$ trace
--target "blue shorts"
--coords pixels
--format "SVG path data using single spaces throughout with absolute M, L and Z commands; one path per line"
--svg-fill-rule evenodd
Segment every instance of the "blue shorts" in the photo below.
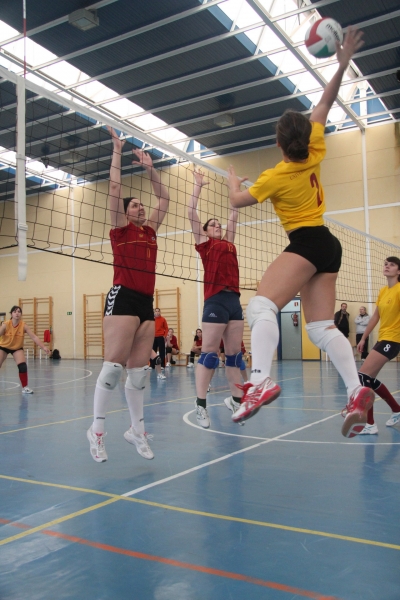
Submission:
M 207 323 L 222 323 L 226 324 L 230 321 L 237 320 L 244 320 L 243 311 L 241 306 L 239 297 L 237 293 L 223 290 L 207 299 L 204 304 L 202 322 Z

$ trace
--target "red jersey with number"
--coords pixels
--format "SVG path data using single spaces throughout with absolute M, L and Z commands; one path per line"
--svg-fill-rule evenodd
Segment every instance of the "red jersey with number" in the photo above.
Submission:
M 240 295 L 239 288 L 239 272 L 236 248 L 234 244 L 222 239 L 222 240 L 210 238 L 205 242 L 194 246 L 201 257 L 204 269 L 204 299 L 206 300 L 224 289 L 228 289 L 235 292 Z
M 114 259 L 114 274 L 113 285 L 121 285 L 135 291 L 148 296 L 153 296 L 155 285 L 155 276 L 157 252 L 157 248 L 156 233 L 151 227 L 147 226 L 138 227 L 131 223 L 126 226 L 112 229 L 110 232 L 110 237 Z

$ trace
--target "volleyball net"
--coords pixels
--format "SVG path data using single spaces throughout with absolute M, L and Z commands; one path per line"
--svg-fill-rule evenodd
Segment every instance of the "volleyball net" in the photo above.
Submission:
M 224 226 L 228 220 L 230 208 L 224 172 L 207 159 L 210 153 L 206 149 L 175 146 L 148 136 L 126 122 L 118 122 L 110 116 L 85 107 L 70 98 L 50 92 L 29 81 L 25 81 L 26 90 L 18 93 L 23 99 L 24 116 L 19 115 L 21 126 L 17 124 L 17 76 L 0 67 L 0 211 L 0 251 L 20 244 L 26 234 L 26 248 L 44 251 L 108 265 L 113 263 L 109 234 L 111 226 L 107 202 L 112 143 L 107 125 L 113 126 L 125 141 L 122 151 L 121 172 L 124 197 L 139 197 L 148 215 L 157 200 L 146 172 L 138 165 L 133 164 L 135 149 L 143 149 L 149 153 L 170 195 L 170 208 L 158 233 L 157 274 L 185 280 L 203 281 L 203 274 L 187 215 L 187 205 L 193 189 L 193 168 L 200 165 L 209 184 L 202 189 L 197 211 L 202 223 L 216 217 Z M 373 302 L 382 284 L 382 263 L 387 256 L 400 253 L 399 248 L 328 219 L 327 224 L 343 245 L 343 264 L 338 281 L 337 297 L 340 301 Z M 287 238 L 269 201 L 259 205 L 240 209 L 235 239 L 240 271 L 241 288 L 255 290 L 266 268 L 282 251 L 287 244 Z M 20 208 L 26 196 L 26 229 Z

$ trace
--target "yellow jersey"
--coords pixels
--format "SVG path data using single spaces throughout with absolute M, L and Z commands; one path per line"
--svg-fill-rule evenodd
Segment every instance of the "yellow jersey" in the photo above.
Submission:
M 6 348 L 10 350 L 18 350 L 23 348 L 24 335 L 24 331 L 25 323 L 21 320 L 16 327 L 13 326 L 12 319 L 9 320 L 4 322 L 6 326 L 6 330 L 3 336 L 0 336 L 0 347 Z
M 325 210 L 324 191 L 320 182 L 320 164 L 324 157 L 326 152 L 324 137 L 325 126 L 316 122 L 312 122 L 312 129 L 308 148 L 309 156 L 305 162 L 280 162 L 274 168 L 265 170 L 249 189 L 250 194 L 260 203 L 270 198 L 275 210 L 286 232 L 300 227 L 324 225 L 323 216 Z
M 400 281 L 390 289 L 387 285 L 380 290 L 376 304 L 379 310 L 380 324 L 378 339 L 378 341 L 386 340 L 388 341 L 400 343 Z

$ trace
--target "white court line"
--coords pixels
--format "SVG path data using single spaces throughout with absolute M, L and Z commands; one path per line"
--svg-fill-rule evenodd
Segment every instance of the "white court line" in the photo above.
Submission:
M 60 367 L 60 369 L 76 369 L 81 370 L 88 373 L 88 375 L 83 376 L 79 378 L 74 379 L 60 382 L 56 383 L 51 383 L 47 385 L 35 386 L 35 390 L 41 389 L 63 385 L 67 383 L 75 382 L 89 377 L 93 374 L 93 372 L 89 370 L 76 367 Z M 16 384 L 16 388 L 17 387 L 21 384 Z M 32 379 L 34 379 L 34 377 L 32 374 Z M 5 391 L 7 390 L 2 390 Z M 1 397 L 1 392 L 0 395 Z
M 133 490 L 121 495 L 125 497 L 129 497 L 149 489 L 189 474 L 204 468 L 218 463 L 240 454 L 285 437 L 331 419 L 337 416 L 337 414 L 335 414 L 320 420 L 272 438 L 266 439 L 263 441 L 248 447 L 207 462 L 171 476 Z M 185 414 L 190 414 L 194 412 L 193 410 Z
M 13 385 L 14 386 L 9 388 L 5 388 L 1 391 L 5 391 L 20 387 L 21 384 L 18 382 L 13 382 L 5 380 L 2 380 L 1 383 L 8 383 Z
M 378 445 L 387 445 L 391 446 L 396 445 L 400 445 L 400 442 L 363 442 L 331 441 L 296 440 L 279 439 L 279 437 L 272 440 L 289 443 L 310 444 L 347 445 L 345 446 L 359 447 L 369 445 L 377 446 Z M 198 425 L 193 423 L 189 419 L 189 415 L 194 412 L 194 410 L 187 413 L 182 417 L 185 423 L 197 429 L 199 429 L 205 432 L 215 433 L 221 435 L 258 440 L 268 440 L 268 438 L 239 434 L 237 434 L 215 430 L 209 428 L 205 429 Z M 342 413 L 335 413 L 330 417 L 340 416 Z M 224 406 L 224 404 L 214 404 L 208 406 Z M 313 423 L 316 424 L 320 422 L 320 421 Z M 274 408 L 278 408 L 275 404 Z

